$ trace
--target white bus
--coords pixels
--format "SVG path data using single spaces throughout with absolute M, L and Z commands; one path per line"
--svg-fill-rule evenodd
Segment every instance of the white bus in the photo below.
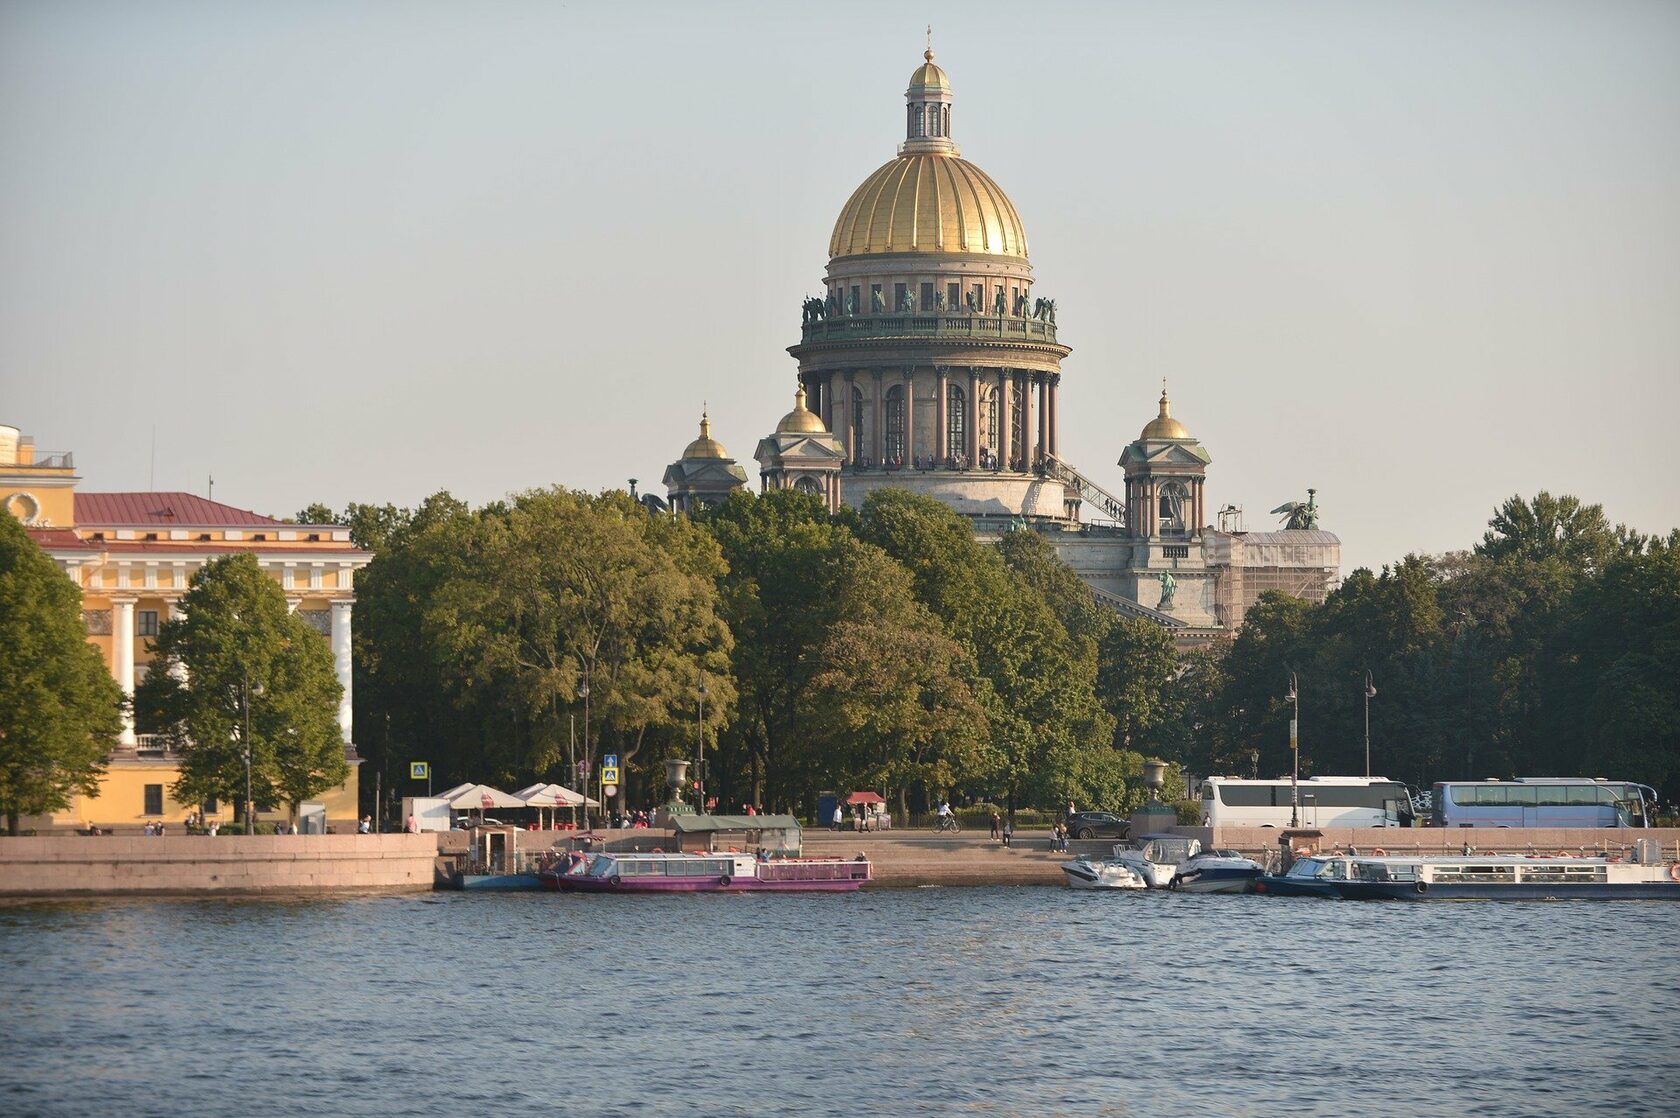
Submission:
M 1651 827 L 1657 799 L 1654 789 L 1636 783 L 1589 778 L 1520 778 L 1512 781 L 1446 782 L 1434 784 L 1430 820 L 1433 826 L 1522 828 L 1533 827 L 1570 828 L 1604 828 Z
M 1413 809 L 1410 794 L 1403 783 L 1382 778 L 1316 776 L 1297 782 L 1300 827 L 1396 827 L 1412 825 Z M 1260 781 L 1212 776 L 1202 783 L 1202 825 L 1216 828 L 1222 825 L 1281 828 L 1291 825 L 1292 806 L 1290 778 Z

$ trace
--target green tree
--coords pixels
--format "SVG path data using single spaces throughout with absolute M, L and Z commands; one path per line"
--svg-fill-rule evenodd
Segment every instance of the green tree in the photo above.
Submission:
M 137 690 L 136 705 L 152 731 L 164 735 L 183 755 L 180 778 L 171 790 L 178 800 L 194 802 L 212 799 L 245 800 L 246 757 L 249 753 L 252 797 L 258 804 L 285 802 L 294 820 L 300 802 L 346 780 L 348 767 L 336 711 L 342 694 L 327 639 L 289 612 L 283 591 L 248 552 L 211 561 L 194 574 L 181 603 L 182 615 L 160 626 L 153 667 Z
M 294 523 L 309 525 L 320 525 L 341 523 L 331 507 L 319 502 L 314 502 L 297 512 L 292 519 Z
M 1170 752 L 1178 740 L 1166 728 L 1181 721 L 1183 699 L 1173 684 L 1181 666 L 1169 632 L 1144 618 L 1116 617 L 1099 643 L 1097 692 L 1104 707 L 1115 720 L 1115 747 L 1146 752 Z
M 104 761 L 121 731 L 122 692 L 105 667 L 98 651 L 86 639 L 78 589 L 40 549 L 13 517 L 0 513 L 0 650 L 0 788 L 0 812 L 4 812 L 8 834 L 17 835 L 20 816 L 67 809 L 72 792 L 96 796 Z

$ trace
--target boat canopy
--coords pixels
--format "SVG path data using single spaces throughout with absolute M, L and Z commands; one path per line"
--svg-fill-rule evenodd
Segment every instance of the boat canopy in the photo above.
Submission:
M 798 820 L 792 815 L 675 815 L 670 817 L 670 824 L 680 844 L 687 848 L 700 847 L 709 848 L 720 834 L 741 835 L 743 844 L 762 847 L 774 852 L 797 852 L 801 846 L 801 829 Z M 704 836 L 703 842 L 684 843 L 685 836 Z

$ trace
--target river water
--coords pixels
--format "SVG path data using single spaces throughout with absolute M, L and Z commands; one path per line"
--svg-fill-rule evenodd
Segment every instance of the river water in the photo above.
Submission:
M 1680 1113 L 1680 905 L 1656 903 L 1356 903 L 1312 899 L 1085 893 L 1041 887 L 891 890 L 839 896 L 408 895 L 319 900 L 77 902 L 0 907 L 4 1018 L 0 1022 L 0 1115 L 144 1115 L 592 1115 L 1555 1115 Z

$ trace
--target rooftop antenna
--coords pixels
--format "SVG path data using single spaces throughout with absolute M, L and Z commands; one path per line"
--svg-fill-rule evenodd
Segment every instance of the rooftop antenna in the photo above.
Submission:
M 208 475 L 207 500 L 213 499 L 213 490 L 214 482 L 213 475 Z

